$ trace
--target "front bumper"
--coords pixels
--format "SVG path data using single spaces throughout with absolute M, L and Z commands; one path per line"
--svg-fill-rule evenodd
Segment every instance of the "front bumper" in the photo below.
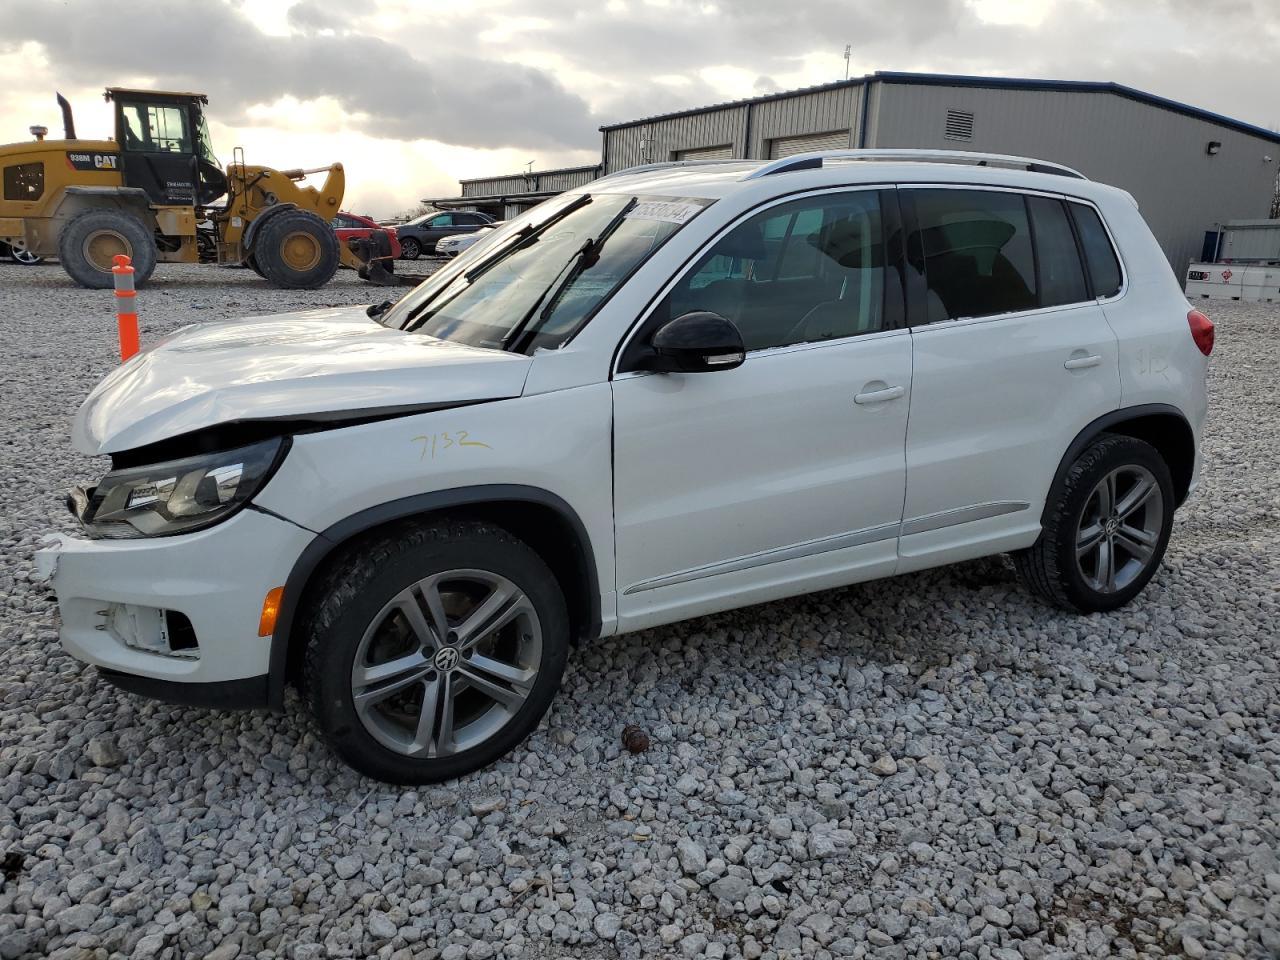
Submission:
M 36 554 L 36 568 L 50 580 L 60 603 L 62 645 L 73 657 L 101 668 L 107 678 L 122 688 L 172 702 L 246 706 L 265 705 L 272 638 L 258 636 L 263 602 L 269 590 L 285 584 L 295 561 L 315 535 L 299 526 L 248 508 L 221 524 L 189 534 L 145 539 L 90 540 L 58 535 Z M 173 689 L 188 684 L 191 690 Z

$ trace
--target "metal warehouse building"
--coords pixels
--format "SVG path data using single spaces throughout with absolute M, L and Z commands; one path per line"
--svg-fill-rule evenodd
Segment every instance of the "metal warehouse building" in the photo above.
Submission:
M 775 158 L 813 150 L 840 148 L 938 148 L 1024 155 L 1066 164 L 1094 179 L 1127 189 L 1136 199 L 1180 278 L 1190 260 L 1200 258 L 1207 232 L 1226 220 L 1263 218 L 1268 215 L 1280 156 L 1280 134 L 1119 84 L 1105 82 L 1057 81 L 880 72 L 862 78 L 603 126 L 603 169 L 607 174 L 646 162 L 717 157 Z
M 489 214 L 500 220 L 516 216 L 524 210 L 562 192 L 590 182 L 602 175 L 599 165 L 586 166 L 537 171 L 507 176 L 460 180 L 461 198 L 431 199 L 423 201 L 445 207 L 465 207 Z

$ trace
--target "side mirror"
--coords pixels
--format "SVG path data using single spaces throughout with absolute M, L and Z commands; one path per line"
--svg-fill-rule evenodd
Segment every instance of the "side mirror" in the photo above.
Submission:
M 650 341 L 652 353 L 644 367 L 659 372 L 705 372 L 733 369 L 744 363 L 746 351 L 741 333 L 733 322 L 724 317 L 710 311 L 694 311 L 672 319 L 657 330 Z

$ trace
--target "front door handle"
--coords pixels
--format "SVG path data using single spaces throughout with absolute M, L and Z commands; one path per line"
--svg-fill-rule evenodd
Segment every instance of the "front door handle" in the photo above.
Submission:
M 1099 355 L 1077 356 L 1064 362 L 1064 368 L 1068 370 L 1075 370 L 1089 368 L 1101 364 L 1103 358 Z
M 854 402 L 860 405 L 864 405 L 884 402 L 900 398 L 905 395 L 905 387 L 898 385 L 859 393 L 855 395 Z

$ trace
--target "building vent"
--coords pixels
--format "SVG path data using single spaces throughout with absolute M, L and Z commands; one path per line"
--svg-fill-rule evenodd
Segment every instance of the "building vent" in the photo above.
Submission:
M 968 141 L 973 139 L 974 116 L 972 112 L 956 110 L 947 110 L 944 135 L 946 139 Z

